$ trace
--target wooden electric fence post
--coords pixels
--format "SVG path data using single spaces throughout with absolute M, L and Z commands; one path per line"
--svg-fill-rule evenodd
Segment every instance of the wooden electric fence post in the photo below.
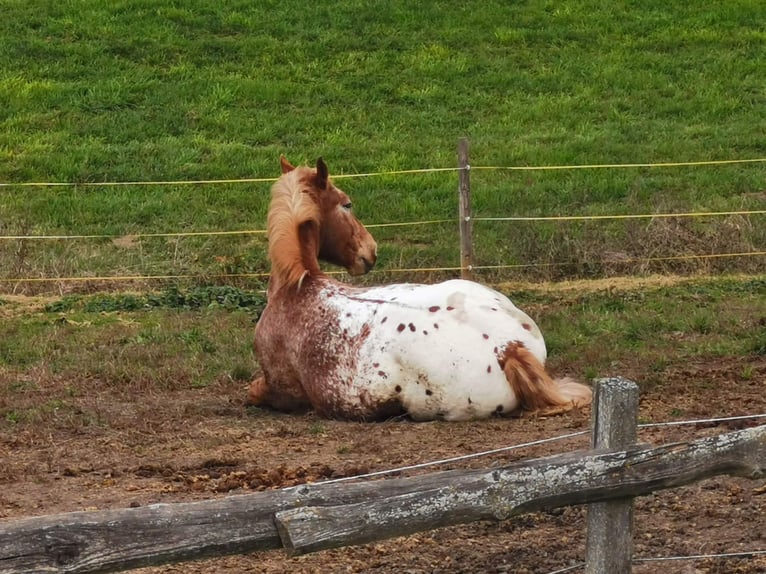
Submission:
M 459 191 L 460 242 L 461 268 L 461 278 L 469 280 L 473 278 L 472 274 L 473 264 L 472 233 L 470 186 L 469 144 L 467 138 L 461 138 L 458 142 Z
M 633 498 L 624 498 L 604 502 L 592 503 L 588 507 L 585 574 L 627 574 L 631 573 L 633 522 Z M 593 449 L 608 449 L 623 450 L 635 445 L 637 436 L 638 390 L 636 383 L 620 377 L 600 379 L 596 383 L 592 419 L 593 423 L 592 444 Z

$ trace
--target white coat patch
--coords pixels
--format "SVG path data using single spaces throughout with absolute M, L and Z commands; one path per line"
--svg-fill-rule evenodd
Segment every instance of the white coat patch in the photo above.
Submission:
M 451 420 L 485 418 L 496 412 L 512 412 L 520 406 L 497 360 L 510 342 L 520 342 L 544 364 L 546 351 L 542 334 L 533 320 L 499 292 L 470 281 L 453 280 L 434 285 L 399 284 L 360 290 L 332 282 L 321 288 L 320 297 L 339 319 L 339 330 L 351 338 L 364 336 L 356 357 L 354 373 L 345 373 L 349 382 L 340 399 L 358 405 L 362 399 L 374 403 L 398 400 L 414 420 L 440 419 Z

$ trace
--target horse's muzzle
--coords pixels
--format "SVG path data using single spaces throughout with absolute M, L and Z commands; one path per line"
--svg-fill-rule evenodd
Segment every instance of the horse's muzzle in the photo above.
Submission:
M 376 259 L 375 254 L 367 256 L 358 256 L 355 263 L 352 267 L 347 268 L 348 273 L 353 276 L 357 276 L 362 275 L 367 273 L 374 267 Z
M 353 267 L 347 269 L 351 275 L 362 275 L 368 273 L 375 265 L 377 258 L 377 244 L 371 235 L 364 229 L 364 236 L 356 252 L 356 256 Z
M 362 259 L 364 267 L 364 273 L 368 272 L 374 267 L 375 263 L 375 257 L 371 260 L 364 257 L 362 257 Z

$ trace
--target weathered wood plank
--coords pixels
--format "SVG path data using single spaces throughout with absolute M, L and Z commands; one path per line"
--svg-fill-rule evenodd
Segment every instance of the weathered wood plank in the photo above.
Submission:
M 108 572 L 204 557 L 273 548 L 279 545 L 272 527 L 272 511 L 283 506 L 247 497 L 233 497 L 228 499 L 186 504 L 161 504 L 127 510 L 111 510 L 91 512 L 78 512 L 19 520 L 0 525 L 0 572 Z
M 598 574 L 606 572 L 613 574 L 629 574 L 632 568 L 633 522 L 633 498 L 626 498 L 594 503 L 588 506 L 585 574 Z M 620 377 L 597 380 L 593 405 L 593 430 L 592 445 L 594 449 L 618 449 L 627 448 L 636 443 L 639 390 L 636 383 Z
M 759 477 L 766 471 L 766 425 L 706 439 L 657 447 L 639 447 L 620 452 L 560 455 L 513 465 L 492 471 L 453 472 L 409 479 L 422 484 L 422 488 L 396 495 L 386 495 L 358 503 L 329 506 L 306 506 L 278 512 L 275 519 L 283 543 L 291 555 L 348 545 L 366 543 L 440 527 L 479 520 L 502 520 L 524 512 L 647 494 L 656 490 L 680 486 L 708 477 L 723 474 Z
M 191 503 L 163 504 L 131 509 L 71 513 L 0 522 L 0 573 L 35 572 L 90 573 L 119 571 L 137 567 L 283 547 L 273 518 L 278 515 L 283 537 L 294 553 L 391 537 L 427 528 L 485 518 L 500 520 L 525 511 L 634 495 L 684 484 L 700 478 L 721 474 L 762 476 L 766 465 L 766 426 L 688 443 L 612 453 L 570 453 L 511 465 L 497 470 L 444 471 L 415 477 L 359 483 L 327 483 Z M 290 521 L 289 509 L 324 507 L 334 516 L 335 529 L 318 543 L 307 540 L 313 537 L 301 532 L 299 521 Z M 383 531 L 357 536 L 367 523 L 381 523 Z M 344 509 L 356 508 L 363 518 L 348 516 Z M 331 535 L 346 526 L 344 536 Z
M 210 557 L 274 549 L 283 547 L 272 518 L 276 512 L 305 504 L 317 505 L 359 502 L 383 485 L 386 492 L 410 491 L 418 486 L 392 481 L 352 484 L 304 485 L 292 488 L 190 503 L 158 504 L 139 508 L 67 513 L 0 522 L 0 573 L 37 572 L 88 573 L 121 571 L 146 566 Z

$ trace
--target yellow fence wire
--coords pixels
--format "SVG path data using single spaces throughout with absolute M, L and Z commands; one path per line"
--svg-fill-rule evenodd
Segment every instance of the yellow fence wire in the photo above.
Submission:
M 476 166 L 398 170 L 363 173 L 333 175 L 334 179 L 389 176 L 422 173 L 451 172 L 463 170 L 525 171 L 642 168 L 658 168 L 765 163 L 766 158 L 649 163 L 517 166 Z M 765 215 L 766 210 L 739 210 L 735 211 L 589 215 L 518 216 L 496 217 L 472 217 L 473 221 L 485 222 L 502 221 L 573 221 L 703 217 Z M 0 182 L 0 188 L 61 187 L 102 187 L 200 185 L 261 183 L 275 182 L 278 178 L 242 178 L 238 179 L 98 182 Z M 265 234 L 265 229 L 244 230 L 171 232 L 161 233 L 143 233 L 116 235 L 104 234 L 56 235 L 0 235 L 0 240 L 53 240 L 135 238 L 210 236 Z M 107 276 L 93 277 L 38 277 L 0 278 L 2 283 L 41 282 L 104 281 L 141 281 L 202 278 L 211 275 L 195 274 L 187 275 Z M 749 252 L 624 259 L 619 263 L 628 263 L 679 260 L 700 260 L 718 258 L 760 256 L 766 255 L 764 251 Z M 454 223 L 457 219 L 435 219 L 417 221 L 368 224 L 367 228 L 376 228 Z M 561 266 L 569 263 L 548 263 L 544 264 L 525 264 L 472 266 L 472 270 L 486 270 Z M 381 269 L 376 273 L 458 272 L 460 267 Z M 217 278 L 264 278 L 268 273 L 243 274 L 214 274 Z
M 349 174 L 333 174 L 332 179 L 392 176 L 395 175 L 460 171 L 464 169 L 472 170 L 521 171 L 566 170 L 601 169 L 642 168 L 660 168 L 725 165 L 756 163 L 766 163 L 766 158 L 750 158 L 748 159 L 712 160 L 676 162 L 609 164 L 510 166 L 478 166 L 431 168 L 411 169 Z M 136 186 L 170 186 L 195 185 L 238 184 L 275 182 L 278 178 L 274 177 L 263 178 L 216 179 L 190 180 L 99 182 L 0 182 L 0 188 L 17 187 L 113 187 Z
M 183 274 L 96 276 L 66 277 L 30 277 L 0 278 L 0 283 L 55 283 L 78 282 L 122 282 L 211 278 L 211 277 L 228 279 L 257 278 L 261 279 L 268 277 L 269 273 L 211 273 L 205 274 Z M 663 257 L 629 258 L 621 258 L 616 264 L 690 260 L 704 260 L 739 257 L 745 257 L 766 256 L 766 251 L 667 256 Z M 490 265 L 478 265 L 468 267 L 472 271 L 553 267 L 569 265 L 573 262 L 506 264 Z M 370 272 L 371 275 L 378 274 L 412 273 L 453 272 L 462 270 L 458 265 L 450 267 L 430 267 L 379 269 Z M 330 271 L 329 275 L 343 275 L 344 271 Z

